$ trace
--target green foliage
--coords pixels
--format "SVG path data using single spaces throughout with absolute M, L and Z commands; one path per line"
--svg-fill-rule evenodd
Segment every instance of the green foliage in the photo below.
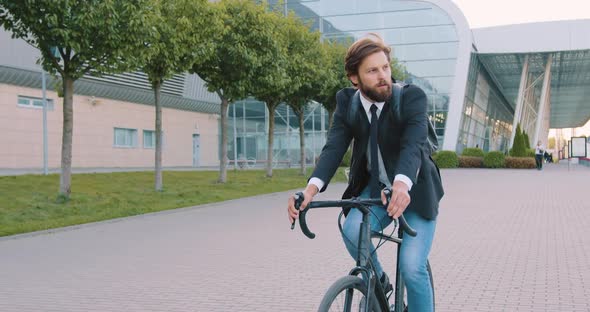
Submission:
M 483 157 L 471 156 L 463 156 L 463 155 L 458 157 L 459 163 L 459 167 L 462 168 L 482 168 L 483 166 Z
M 99 75 L 106 73 L 115 73 L 137 68 L 144 60 L 148 52 L 144 47 L 147 42 L 151 42 L 155 32 L 152 23 L 155 18 L 154 4 L 153 0 L 68 1 L 64 0 L 26 1 L 0 0 L 0 25 L 10 32 L 13 38 L 20 38 L 39 50 L 42 56 L 38 61 L 47 72 L 52 75 L 60 74 L 63 82 L 63 118 L 60 193 L 68 197 L 71 191 L 71 179 L 73 123 L 73 105 L 74 81 L 86 74 Z
M 498 151 L 490 151 L 485 155 L 483 159 L 483 163 L 484 167 L 489 168 L 504 168 L 505 164 L 505 156 L 502 152 Z
M 213 41 L 211 47 L 212 55 L 206 62 L 198 62 L 193 65 L 190 71 L 198 74 L 205 81 L 208 91 L 216 93 L 230 102 L 246 98 L 257 88 L 261 88 L 260 84 L 266 86 L 286 84 L 285 51 L 277 37 L 278 18 L 276 14 L 267 12 L 265 6 L 248 0 L 222 0 L 210 4 L 220 22 L 223 26 L 221 31 L 219 31 L 217 40 Z M 275 83 L 278 79 L 281 83 Z
M 196 63 L 207 61 L 213 52 L 213 42 L 218 40 L 217 36 L 221 31 L 222 26 L 215 12 L 206 0 L 167 0 L 155 2 L 154 7 L 155 12 L 152 29 L 156 31 L 153 40 L 146 45 L 148 56 L 142 67 L 142 71 L 146 73 L 152 84 L 161 83 L 166 79 L 170 78 L 173 74 L 185 72 Z
M 62 77 L 66 76 L 75 80 L 88 73 L 95 74 L 119 72 L 135 68 L 145 57 L 146 50 L 141 47 L 155 34 L 151 25 L 154 16 L 152 0 L 139 0 L 127 1 L 121 0 L 99 1 L 36 1 L 32 3 L 12 0 L 0 0 L 0 25 L 12 33 L 12 38 L 20 38 L 39 49 L 42 55 L 40 62 L 45 70 L 51 74 L 60 73 Z M 57 48 L 59 59 L 55 57 L 51 50 L 52 46 Z
M 524 145 L 526 149 L 530 149 L 531 147 L 529 137 L 527 133 L 523 131 L 523 135 Z
M 505 160 L 505 166 L 506 168 L 519 169 L 532 169 L 536 168 L 536 166 L 535 159 L 530 157 L 506 157 Z
M 526 157 L 526 150 L 523 133 L 522 132 L 520 126 L 518 123 L 516 131 L 513 145 L 510 151 L 510 155 L 514 157 Z
M 436 163 L 439 168 L 456 168 L 459 166 L 459 162 L 458 157 L 455 151 L 440 151 L 433 155 L 433 159 Z
M 531 148 L 527 149 L 526 150 L 526 156 L 524 157 L 533 157 L 534 159 L 535 155 L 535 149 L 529 149 Z
M 340 162 L 340 167 L 349 167 L 351 163 L 352 151 L 352 150 L 350 147 L 345 154 L 343 158 L 341 164 Z
M 324 54 L 324 64 L 321 66 L 323 70 L 322 83 L 319 89 L 319 94 L 316 99 L 319 102 L 323 105 L 326 110 L 332 114 L 336 108 L 336 94 L 340 89 L 351 86 L 351 84 L 346 75 L 344 67 L 344 60 L 347 50 L 347 46 L 353 42 L 351 41 L 346 41 L 343 43 L 329 41 L 325 41 L 322 43 L 322 47 Z
M 45 175 L 0 176 L 0 191 L 11 196 L 0 196 L 0 236 L 8 235 L 111 219 L 152 212 L 217 202 L 262 194 L 291 190 L 296 185 L 305 185 L 307 177 L 301 176 L 297 169 L 276 170 L 273 178 L 265 178 L 262 170 L 229 171 L 230 181 L 222 185 L 216 182 L 216 171 L 164 171 L 164 178 L 175 183 L 168 183 L 162 192 L 155 192 L 153 188 L 153 172 L 132 172 L 85 174 L 74 174 L 72 178 L 75 186 L 75 191 L 69 199 L 62 197 L 56 200 L 55 189 L 59 184 L 59 176 L 55 174 Z M 339 174 L 334 176 L 333 181 L 344 182 L 346 176 Z
M 467 156 L 480 157 L 484 157 L 484 153 L 482 149 L 478 148 L 465 148 L 462 152 L 461 156 Z

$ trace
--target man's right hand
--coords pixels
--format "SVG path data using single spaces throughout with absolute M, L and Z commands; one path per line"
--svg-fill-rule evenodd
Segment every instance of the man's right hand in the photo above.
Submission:
M 304 210 L 307 206 L 312 200 L 315 195 L 319 192 L 318 187 L 310 183 L 303 192 L 304 199 L 298 211 L 295 207 L 295 199 L 293 195 L 290 196 L 288 200 L 288 213 L 290 224 L 292 224 L 298 217 L 300 211 Z

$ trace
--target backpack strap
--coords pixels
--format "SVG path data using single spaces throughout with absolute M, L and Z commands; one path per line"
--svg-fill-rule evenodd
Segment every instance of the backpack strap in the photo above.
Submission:
M 394 119 L 397 122 L 401 122 L 402 118 L 401 117 L 401 103 L 405 86 L 406 86 L 406 84 L 399 82 L 395 82 L 397 83 L 393 83 L 393 98 L 392 105 L 391 109 L 393 113 Z

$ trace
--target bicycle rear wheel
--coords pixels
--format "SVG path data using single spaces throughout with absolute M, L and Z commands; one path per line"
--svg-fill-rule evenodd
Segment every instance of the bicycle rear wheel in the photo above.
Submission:
M 367 291 L 365 281 L 356 276 L 345 276 L 336 281 L 327 291 L 319 306 L 318 312 L 339 311 L 365 311 L 365 303 Z M 375 295 L 371 294 L 371 312 L 381 312 L 380 308 Z

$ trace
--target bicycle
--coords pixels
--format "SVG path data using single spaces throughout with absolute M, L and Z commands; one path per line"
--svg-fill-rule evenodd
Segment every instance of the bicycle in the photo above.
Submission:
M 394 229 L 391 234 L 397 230 L 397 236 L 387 235 L 382 232 L 370 231 L 370 206 L 383 205 L 380 198 L 367 199 L 353 198 L 352 199 L 332 201 L 313 201 L 308 204 L 307 208 L 299 213 L 299 221 L 302 232 L 310 239 L 315 238 L 315 234 L 309 230 L 306 220 L 306 215 L 309 210 L 317 208 L 331 208 L 335 207 L 359 209 L 363 215 L 363 220 L 360 226 L 358 249 L 359 251 L 356 258 L 356 265 L 347 276 L 342 277 L 332 284 L 325 294 L 319 306 L 318 312 L 333 311 L 347 311 L 400 312 L 407 311 L 407 306 L 404 301 L 405 286 L 401 278 L 399 266 L 399 249 L 402 242 L 404 233 L 415 237 L 418 233 L 408 225 L 402 214 L 398 220 L 394 220 Z M 395 285 L 392 292 L 386 293 L 371 262 L 369 246 L 370 238 L 379 238 L 380 242 L 376 246 L 375 251 L 387 241 L 397 243 L 397 261 L 395 273 Z M 295 196 L 295 207 L 298 211 L 303 199 L 303 194 L 299 191 Z M 431 285 L 433 285 L 432 273 L 429 262 L 427 260 L 427 269 L 429 274 Z M 339 229 L 342 234 L 342 221 L 343 211 L 339 216 Z M 389 202 L 391 194 L 391 189 L 387 188 L 384 191 Z M 389 300 L 393 294 L 394 302 L 390 305 Z M 291 229 L 295 227 L 295 222 L 292 223 Z M 433 296 L 434 301 L 434 286 L 432 286 Z M 355 291 L 361 294 L 355 296 Z

